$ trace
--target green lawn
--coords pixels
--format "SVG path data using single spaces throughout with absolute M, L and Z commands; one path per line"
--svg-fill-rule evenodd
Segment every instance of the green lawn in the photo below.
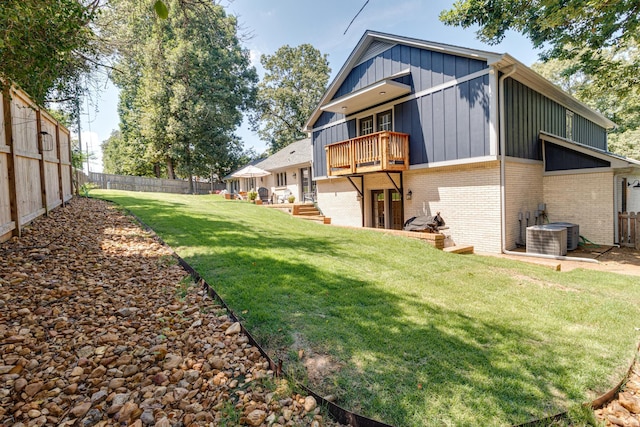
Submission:
M 634 328 L 640 326 L 640 287 L 637 278 L 584 270 L 561 273 L 543 267 L 497 258 L 443 253 L 419 241 L 374 232 L 321 225 L 300 220 L 278 211 L 214 196 L 171 195 L 100 190 L 91 194 L 118 202 L 146 222 L 215 288 L 274 357 L 284 359 L 289 371 L 300 376 L 303 361 L 325 362 L 328 367 L 314 386 L 323 394 L 333 394 L 341 406 L 397 426 L 448 425 L 511 425 L 575 407 L 617 383 L 632 360 L 639 334 Z M 306 349 L 302 362 L 298 361 L 298 349 Z

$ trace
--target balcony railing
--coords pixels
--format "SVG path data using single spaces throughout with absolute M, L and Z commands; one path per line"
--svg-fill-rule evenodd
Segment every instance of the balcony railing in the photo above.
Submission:
M 395 132 L 383 131 L 328 145 L 325 149 L 327 156 L 327 176 L 335 176 L 350 175 L 370 172 L 399 171 L 409 170 L 409 135 Z

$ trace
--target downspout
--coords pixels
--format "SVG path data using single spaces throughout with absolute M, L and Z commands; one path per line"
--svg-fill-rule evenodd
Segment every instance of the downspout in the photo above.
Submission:
M 594 259 L 564 256 L 559 256 L 544 254 L 511 251 L 506 249 L 506 167 L 505 163 L 506 153 L 506 135 L 505 112 L 504 80 L 515 73 L 518 65 L 514 64 L 509 71 L 500 76 L 498 81 L 499 99 L 499 133 L 500 155 L 500 180 L 501 202 L 501 250 L 503 254 L 510 255 L 549 259 L 595 263 L 600 263 Z

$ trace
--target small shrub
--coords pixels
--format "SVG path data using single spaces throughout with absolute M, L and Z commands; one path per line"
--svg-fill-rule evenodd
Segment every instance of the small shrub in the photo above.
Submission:
M 290 203 L 294 203 L 295 199 L 295 196 L 291 195 L 289 196 L 288 197 L 288 202 Z

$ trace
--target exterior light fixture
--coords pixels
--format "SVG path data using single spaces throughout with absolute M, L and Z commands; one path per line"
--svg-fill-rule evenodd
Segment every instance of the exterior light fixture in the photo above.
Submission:
M 295 180 L 297 176 L 296 172 L 295 171 L 294 173 L 293 171 L 292 176 Z
M 385 95 L 386 93 L 386 91 L 380 91 L 379 94 L 381 95 Z
M 406 195 L 406 199 L 409 200 L 413 199 L 412 198 L 412 192 L 413 191 L 409 190 Z
M 346 110 L 347 108 L 347 106 L 342 106 L 341 108 L 342 110 Z

